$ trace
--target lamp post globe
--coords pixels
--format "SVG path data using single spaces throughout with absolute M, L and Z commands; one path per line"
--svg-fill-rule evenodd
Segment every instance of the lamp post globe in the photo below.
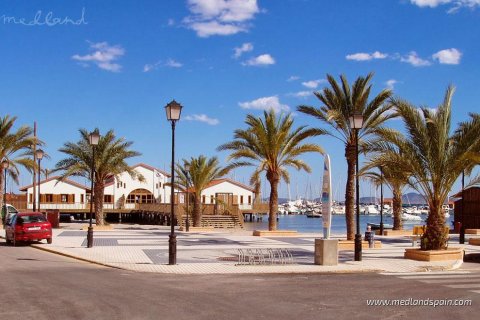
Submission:
M 356 227 L 355 242 L 354 249 L 355 247 L 354 258 L 355 261 L 362 261 L 362 237 L 360 231 L 360 216 L 359 193 L 359 178 L 358 174 L 359 168 L 359 150 L 358 146 L 359 142 L 358 136 L 359 131 L 363 126 L 363 113 L 355 112 L 349 117 L 350 127 L 353 131 L 355 136 L 356 158 L 355 166 L 356 168 L 356 215 Z
M 93 228 L 92 224 L 93 206 L 95 198 L 94 188 L 95 172 L 95 155 L 96 147 L 99 143 L 100 137 L 98 130 L 95 130 L 89 134 L 89 143 L 92 147 L 92 154 L 90 175 L 91 179 L 91 190 L 89 218 L 89 225 L 87 233 L 87 248 L 93 248 Z

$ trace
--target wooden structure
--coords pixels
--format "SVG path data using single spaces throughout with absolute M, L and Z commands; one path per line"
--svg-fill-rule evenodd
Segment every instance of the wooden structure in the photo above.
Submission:
M 455 226 L 459 222 L 467 229 L 480 229 L 480 185 L 475 185 L 465 189 L 463 193 L 461 192 L 458 193 L 453 197 L 458 198 L 455 202 L 454 216 L 454 220 Z

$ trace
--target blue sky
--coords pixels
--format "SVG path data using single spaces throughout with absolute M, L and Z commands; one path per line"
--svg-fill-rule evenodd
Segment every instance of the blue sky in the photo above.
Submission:
M 442 101 L 446 87 L 451 83 L 458 87 L 453 101 L 454 123 L 466 119 L 468 112 L 478 112 L 480 68 L 478 61 L 480 49 L 480 0 L 258 0 L 106 1 L 39 1 L 1 0 L 0 5 L 0 61 L 2 73 L 0 80 L 0 113 L 18 116 L 18 125 L 38 123 L 39 137 L 47 143 L 45 150 L 52 156 L 42 164 L 51 168 L 62 156 L 57 150 L 67 141 L 78 141 L 78 129 L 99 127 L 103 132 L 112 128 L 118 135 L 134 142 L 134 148 L 143 154 L 132 163 L 143 162 L 162 168 L 169 168 L 171 130 L 164 113 L 164 106 L 174 98 L 183 105 L 182 120 L 177 126 L 176 153 L 179 159 L 197 155 L 218 156 L 223 163 L 228 154 L 215 152 L 217 146 L 232 139 L 234 129 L 243 127 L 246 114 L 260 115 L 263 109 L 272 107 L 282 112 L 294 112 L 296 124 L 319 125 L 314 120 L 295 112 L 297 105 L 304 104 L 319 106 L 319 102 L 311 93 L 324 87 L 326 74 L 345 74 L 352 83 L 358 77 L 374 71 L 373 92 L 377 93 L 385 87 L 393 87 L 395 93 L 417 105 L 434 107 Z M 314 138 L 331 155 L 334 191 L 338 199 L 343 199 L 346 170 L 343 147 L 330 137 Z M 303 195 L 310 189 L 318 195 L 324 159 L 318 155 L 309 155 L 304 158 L 314 168 L 311 174 L 292 172 L 291 194 Z M 248 183 L 249 168 L 235 171 L 235 179 Z M 363 183 L 360 195 L 373 195 L 372 187 Z M 25 186 L 31 178 L 23 174 L 20 183 Z M 287 196 L 285 185 L 280 188 L 280 196 Z M 391 121 L 392 126 L 401 128 L 401 121 Z

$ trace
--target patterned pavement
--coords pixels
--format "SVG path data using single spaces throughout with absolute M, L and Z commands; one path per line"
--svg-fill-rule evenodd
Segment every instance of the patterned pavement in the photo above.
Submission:
M 363 249 L 363 262 L 354 262 L 352 251 L 339 251 L 339 262 L 338 266 L 326 266 L 314 265 L 314 240 L 322 236 L 317 234 L 300 234 L 294 237 L 252 237 L 251 231 L 186 233 L 177 231 L 177 265 L 172 266 L 168 265 L 168 243 L 169 227 L 160 226 L 114 225 L 114 230 L 94 232 L 94 248 L 86 249 L 86 231 L 81 231 L 79 225 L 64 224 L 61 229 L 54 230 L 53 244 L 39 243 L 31 244 L 36 248 L 95 263 L 128 270 L 146 272 L 187 274 L 238 273 L 310 273 L 339 272 L 383 272 L 396 273 L 451 270 L 459 267 L 463 261 L 431 262 L 422 262 L 403 259 L 404 249 L 411 247 L 411 242 L 402 238 L 382 237 L 382 249 Z M 265 249 L 268 248 L 280 248 L 287 249 L 293 254 L 294 264 L 256 265 L 238 265 L 238 249 Z M 480 252 L 480 247 L 466 246 L 467 252 Z

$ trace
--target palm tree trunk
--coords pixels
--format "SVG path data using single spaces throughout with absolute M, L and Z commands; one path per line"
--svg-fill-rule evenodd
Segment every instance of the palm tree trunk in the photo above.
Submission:
M 445 218 L 444 214 L 442 210 L 442 202 L 438 199 L 434 199 L 430 204 L 429 202 L 430 212 L 427 219 L 427 228 L 425 233 L 422 239 L 422 250 L 438 250 L 445 249 L 447 245 L 448 235 L 448 230 L 445 225 Z
M 393 230 L 401 230 L 403 229 L 402 216 L 402 193 L 400 189 L 394 187 L 393 190 L 393 222 L 394 222 L 393 226 Z
M 101 226 L 105 225 L 104 212 L 103 214 L 104 194 L 104 183 L 103 181 L 101 182 L 96 182 L 94 186 L 94 198 L 95 212 L 96 224 L 97 226 Z
M 201 227 L 202 214 L 201 209 L 201 195 L 197 195 L 195 192 L 194 196 L 193 211 L 193 226 L 196 227 Z
M 276 220 L 278 208 L 278 184 L 280 180 L 277 173 L 268 172 L 267 175 L 267 180 L 269 181 L 271 189 L 270 191 L 269 208 L 269 231 L 273 231 L 277 230 L 277 220 Z
M 354 240 L 355 230 L 354 210 L 355 188 L 355 164 L 356 160 L 355 149 L 355 145 L 347 145 L 345 151 L 345 156 L 347 160 L 347 179 L 345 195 L 345 215 L 347 231 L 347 240 Z
M 1 167 L 0 169 L 0 203 L 1 209 L 0 207 L 0 212 L 2 212 L 4 204 L 4 191 L 5 193 L 4 186 L 5 180 L 3 180 L 7 177 L 4 177 L 4 171 Z M 1 216 L 0 219 L 2 220 L 0 223 L 0 224 L 3 223 L 3 220 L 6 216 L 6 212 L 4 212 L 5 216 Z M 28 201 L 28 193 L 27 195 L 27 203 Z

